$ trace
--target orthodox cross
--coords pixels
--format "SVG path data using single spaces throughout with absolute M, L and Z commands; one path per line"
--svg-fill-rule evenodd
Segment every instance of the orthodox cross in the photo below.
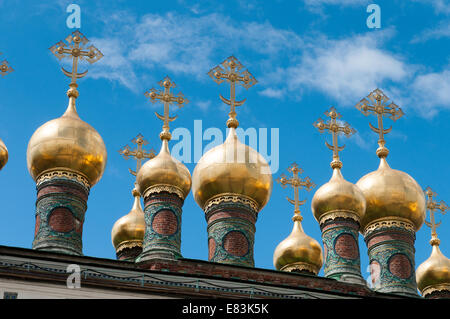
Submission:
M 140 169 L 142 165 L 142 160 L 148 158 L 146 159 L 150 159 L 155 157 L 155 151 L 152 149 L 148 151 L 143 150 L 143 145 L 147 145 L 148 143 L 140 133 L 130 141 L 138 146 L 133 150 L 127 145 L 118 151 L 124 158 L 128 160 L 130 156 L 134 158 L 137 161 L 136 172 L 129 168 L 129 172 L 133 175 L 136 176 Z
M 309 177 L 304 178 L 306 179 L 301 179 L 298 175 L 303 173 L 303 170 L 294 162 L 287 170 L 293 174 L 293 177 L 289 178 L 288 179 L 284 173 L 276 180 L 284 189 L 288 184 L 294 188 L 294 201 L 288 197 L 286 197 L 289 202 L 294 205 L 294 221 L 297 220 L 301 221 L 302 219 L 299 207 L 307 202 L 306 200 L 300 201 L 299 198 L 299 188 L 304 188 L 309 191 L 316 186 L 310 179 Z
M 430 218 L 430 222 L 429 222 L 425 220 L 425 224 L 431 228 L 431 232 L 432 236 L 431 242 L 433 245 L 433 241 L 438 241 L 436 229 L 441 223 L 442 222 L 436 223 L 435 218 L 435 214 L 434 216 L 435 211 L 439 211 L 440 213 L 444 215 L 450 208 L 448 207 L 444 201 L 438 202 L 432 199 L 438 195 L 429 187 L 428 186 L 425 190 L 425 194 L 427 195 L 427 201 L 426 206 L 429 211 Z
M 72 58 L 72 71 L 70 72 L 61 67 L 62 70 L 65 75 L 71 78 L 71 82 L 69 86 L 76 88 L 76 80 L 83 77 L 87 74 L 87 70 L 81 73 L 77 73 L 78 67 L 78 63 L 79 59 L 88 61 L 91 64 L 95 63 L 103 57 L 103 54 L 95 47 L 91 45 L 85 49 L 85 46 L 90 42 L 79 30 L 75 31 L 64 40 L 67 42 L 61 41 L 50 47 L 50 51 L 60 60 L 64 58 Z
M 390 128 L 386 129 L 383 128 L 383 115 L 395 121 L 400 118 L 405 114 L 402 109 L 392 102 L 388 105 L 389 98 L 379 89 L 374 89 L 367 97 L 362 99 L 355 107 L 362 112 L 366 116 L 370 114 L 376 115 L 378 119 L 378 128 L 374 127 L 370 122 L 369 124 L 370 128 L 375 132 L 379 134 L 379 139 L 378 141 L 379 147 L 377 150 L 377 155 L 381 158 L 386 158 L 389 152 L 385 146 L 385 142 L 384 135 L 388 133 L 392 130 L 392 125 Z
M 227 122 L 227 126 L 237 128 L 239 124 L 236 118 L 236 114 L 235 107 L 243 105 L 246 100 L 236 101 L 235 94 L 235 90 L 236 84 L 241 85 L 247 89 L 258 82 L 248 70 L 243 71 L 243 66 L 234 56 L 230 56 L 220 64 L 209 71 L 208 74 L 218 85 L 225 81 L 230 82 L 230 99 L 226 99 L 220 93 L 220 99 L 226 104 L 230 106 L 229 118 Z
M 169 123 L 175 120 L 178 116 L 169 117 L 169 108 L 172 103 L 177 103 L 180 108 L 189 102 L 180 91 L 176 97 L 171 91 L 171 89 L 175 88 L 176 84 L 167 76 L 158 83 L 165 90 L 157 90 L 153 88 L 148 91 L 144 95 L 149 98 L 152 103 L 160 101 L 164 104 L 164 115 L 160 115 L 156 111 L 155 114 L 159 119 L 163 121 L 163 130 L 160 134 L 160 138 L 163 140 L 171 140 L 171 135 L 169 129 Z
M 14 70 L 9 64 L 7 60 L 6 59 L 0 62 L 0 73 L 3 77 L 4 76 L 9 73 L 14 71 Z
M 345 148 L 345 145 L 341 146 L 342 147 L 338 146 L 338 135 L 343 132 L 346 137 L 349 137 L 357 131 L 351 127 L 348 123 L 344 122 L 342 126 L 339 125 L 338 120 L 342 117 L 340 113 L 338 113 L 334 107 L 329 108 L 331 109 L 323 113 L 331 119 L 326 122 L 320 118 L 312 125 L 315 127 L 322 133 L 327 129 L 332 135 L 332 139 L 333 141 L 331 145 L 325 141 L 326 146 L 333 151 L 333 160 L 331 163 L 331 168 L 342 168 L 342 163 L 339 158 L 339 152 Z

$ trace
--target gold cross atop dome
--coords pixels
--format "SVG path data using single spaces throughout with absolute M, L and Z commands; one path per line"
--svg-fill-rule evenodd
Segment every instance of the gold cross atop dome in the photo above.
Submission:
M 152 149 L 148 151 L 143 150 L 143 145 L 147 145 L 148 143 L 140 133 L 130 141 L 138 146 L 133 150 L 127 145 L 118 151 L 127 161 L 131 155 L 137 162 L 136 168 L 136 172 L 129 168 L 129 172 L 133 175 L 136 176 L 140 169 L 142 165 L 142 159 L 151 159 L 155 157 L 155 151 Z
M 90 42 L 79 30 L 75 31 L 64 40 L 67 42 L 61 41 L 50 47 L 50 51 L 60 60 L 64 58 L 72 58 L 72 71 L 70 72 L 61 67 L 62 70 L 65 75 L 71 78 L 70 89 L 67 95 L 76 97 L 78 96 L 76 80 L 85 76 L 88 71 L 78 73 L 78 60 L 85 60 L 92 64 L 101 59 L 103 55 L 97 48 L 92 45 L 86 48 L 84 47 Z
M 328 110 L 324 114 L 331 119 L 326 122 L 321 118 L 312 124 L 322 133 L 327 129 L 332 135 L 333 141 L 331 145 L 325 141 L 326 146 L 333 151 L 333 160 L 331 163 L 332 168 L 342 168 L 342 163 L 339 158 L 339 152 L 345 148 L 345 145 L 341 146 L 342 147 L 338 146 L 338 135 L 343 132 L 346 137 L 349 137 L 354 134 L 356 130 L 352 128 L 349 124 L 344 121 L 341 127 L 338 120 L 342 117 L 340 113 L 339 114 L 333 106 Z
M 160 101 L 164 104 L 164 115 L 160 115 L 156 111 L 155 114 L 158 118 L 164 122 L 163 126 L 163 130 L 160 134 L 161 140 L 171 140 L 171 135 L 169 125 L 169 123 L 175 120 L 178 116 L 169 117 L 170 108 L 169 110 L 170 104 L 177 103 L 180 108 L 189 102 L 180 91 L 176 97 L 171 91 L 171 89 L 175 88 L 176 84 L 167 76 L 158 83 L 165 90 L 157 90 L 153 88 L 148 91 L 144 95 L 149 98 L 152 103 Z
M 303 170 L 294 162 L 287 170 L 294 175 L 288 179 L 284 173 L 276 180 L 284 189 L 288 184 L 294 188 L 294 201 L 288 197 L 286 197 L 289 202 L 294 205 L 294 215 L 293 220 L 303 221 L 302 218 L 299 207 L 307 202 L 306 200 L 300 201 L 299 198 L 299 188 L 303 188 L 309 191 L 316 186 L 308 177 L 301 179 L 298 175 L 303 173 Z
M 240 101 L 236 101 L 235 94 L 235 88 L 236 84 L 242 85 L 246 90 L 258 82 L 248 70 L 243 70 L 243 65 L 233 56 L 226 59 L 219 65 L 210 70 L 208 74 L 218 85 L 225 81 L 230 82 L 230 99 L 226 99 L 220 93 L 220 99 L 226 104 L 230 106 L 229 118 L 226 125 L 230 128 L 237 128 L 239 124 L 238 120 L 236 119 L 236 115 L 235 107 L 243 105 L 245 103 L 246 99 Z
M 390 128 L 386 129 L 383 128 L 383 115 L 395 121 L 405 115 L 401 108 L 397 106 L 394 102 L 387 104 L 389 102 L 389 98 L 378 88 L 373 91 L 365 98 L 360 101 L 355 107 L 362 112 L 366 116 L 370 114 L 376 115 L 378 119 L 378 129 L 369 123 L 370 128 L 375 132 L 379 134 L 379 138 L 378 142 L 379 146 L 376 153 L 381 158 L 386 158 L 389 152 L 385 146 L 385 142 L 384 135 L 388 133 L 392 130 L 392 125 Z
M 443 215 L 450 209 L 444 201 L 439 202 L 432 200 L 438 195 L 429 187 L 427 187 L 424 192 L 427 197 L 427 201 L 426 206 L 429 212 L 430 218 L 430 222 L 425 220 L 425 224 L 431 228 L 431 233 L 432 237 L 431 242 L 430 240 L 431 245 L 439 245 L 439 240 L 437 237 L 436 229 L 442 222 L 436 223 L 435 218 L 435 211 L 439 211 Z
M 14 70 L 9 64 L 7 60 L 6 59 L 0 62 L 0 75 L 4 76 L 9 73 L 14 71 Z M 0 54 L 1 56 L 1 52 Z

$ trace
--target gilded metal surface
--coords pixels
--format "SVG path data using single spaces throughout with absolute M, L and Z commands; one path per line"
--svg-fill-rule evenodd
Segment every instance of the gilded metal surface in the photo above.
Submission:
M 136 188 L 131 192 L 134 198 L 134 202 L 132 208 L 128 214 L 122 217 L 116 221 L 112 229 L 111 233 L 112 243 L 115 248 L 117 253 L 125 248 L 130 248 L 138 246 L 142 246 L 142 242 L 144 237 L 145 227 L 145 222 L 144 213 L 141 205 L 140 198 L 140 194 Z
M 353 211 L 347 210 L 331 210 L 333 211 L 329 211 L 325 214 L 318 220 L 320 225 L 324 224 L 325 222 L 330 220 L 334 220 L 338 218 L 348 218 L 353 220 L 359 224 L 360 220 L 360 216 Z
M 27 163 L 28 169 L 33 179 L 37 180 L 37 177 L 44 172 L 58 168 L 68 169 L 80 173 L 88 178 L 91 187 L 99 181 L 104 171 L 106 165 L 107 155 L 106 148 L 101 137 L 93 127 L 80 119 L 76 111 L 75 102 L 75 98 L 70 96 L 68 108 L 65 113 L 59 118 L 49 121 L 37 129 L 32 136 L 29 142 L 27 150 Z
M 208 74 L 218 85 L 225 81 L 230 82 L 230 99 L 227 99 L 220 95 L 220 99 L 226 104 L 230 106 L 229 118 L 227 122 L 227 126 L 237 128 L 239 124 L 238 120 L 236 119 L 236 115 L 235 107 L 243 105 L 246 99 L 240 101 L 236 101 L 235 94 L 235 88 L 236 84 L 241 85 L 247 89 L 257 83 L 256 79 L 253 76 L 248 70 L 243 71 L 243 66 L 234 56 L 230 56 L 219 65 L 210 70 Z
M 172 103 L 176 102 L 180 107 L 189 102 L 180 92 L 176 98 L 170 90 L 176 86 L 174 82 L 168 77 L 158 83 L 160 86 L 164 87 L 164 91 L 159 91 L 152 89 L 144 94 L 149 97 L 151 102 L 162 101 L 164 105 L 164 115 L 162 116 L 155 112 L 156 116 L 163 121 L 163 129 L 160 135 L 162 142 L 161 150 L 157 156 L 149 160 L 142 166 L 137 175 L 137 181 L 140 190 L 144 195 L 148 194 L 149 188 L 158 189 L 152 187 L 162 185 L 173 186 L 181 190 L 183 199 L 187 196 L 191 188 L 191 176 L 189 171 L 184 164 L 171 156 L 168 146 L 168 142 L 171 138 L 169 127 L 169 122 L 174 121 L 178 116 L 169 117 L 169 108 Z
M 303 173 L 303 170 L 294 162 L 287 170 L 293 174 L 293 178 L 287 178 L 285 174 L 282 174 L 276 181 L 280 184 L 283 189 L 288 185 L 292 186 L 294 189 L 294 201 L 288 197 L 286 198 L 290 203 L 294 205 L 294 215 L 300 215 L 300 211 L 299 206 L 304 204 L 307 200 L 299 201 L 299 188 L 303 188 L 309 191 L 316 186 L 309 177 L 302 179 L 297 175 Z
M 184 191 L 178 187 L 171 185 L 158 184 L 156 185 L 150 186 L 143 195 L 143 198 L 146 198 L 152 194 L 157 193 L 165 192 L 175 194 L 181 198 L 181 199 L 185 199 L 186 195 Z
M 87 49 L 89 50 L 83 50 L 85 46 L 90 42 L 79 30 L 75 31 L 65 39 L 67 42 L 61 41 L 50 47 L 50 51 L 60 60 L 64 58 L 72 58 L 72 71 L 70 72 L 66 70 L 62 67 L 61 69 L 65 75 L 71 78 L 71 84 L 75 84 L 77 79 L 84 77 L 88 71 L 81 73 L 77 72 L 78 68 L 78 64 L 79 60 L 85 60 L 92 64 L 96 62 L 102 58 L 103 54 L 95 47 L 91 44 Z
M 414 224 L 416 231 L 420 228 L 424 221 L 426 213 L 425 208 L 425 198 L 422 189 L 412 177 L 404 172 L 390 168 L 385 158 L 381 156 L 379 168 L 375 171 L 368 174 L 361 178 L 356 184 L 360 188 L 366 199 L 366 211 L 361 221 L 361 225 L 362 229 L 374 221 L 383 218 L 402 218 L 407 220 Z
M 304 265 L 309 265 L 309 266 L 313 273 L 317 274 L 322 266 L 323 262 L 322 250 L 320 244 L 314 239 L 304 233 L 300 220 L 294 220 L 294 224 L 292 232 L 288 237 L 278 244 L 274 252 L 273 261 L 274 265 L 277 270 L 288 270 L 291 265 L 294 269 L 298 269 L 294 267 L 300 263 Z
M 444 291 L 450 291 L 450 285 L 448 284 L 443 284 L 441 285 L 436 285 L 424 288 L 422 292 L 421 292 L 424 297 L 435 292 Z
M 215 196 L 207 201 L 202 209 L 206 212 L 211 206 L 219 204 L 223 202 L 226 202 L 241 203 L 245 205 L 249 205 L 251 208 L 257 212 L 259 211 L 258 203 L 249 197 L 244 196 L 242 195 L 234 194 L 228 193 L 230 194 L 220 194 Z
M 2 140 L 0 138 L 0 170 L 5 166 L 8 160 L 8 151 L 6 146 Z
M 292 272 L 300 272 L 305 271 L 316 274 L 320 271 L 320 268 L 318 268 L 308 263 L 300 262 L 294 262 L 296 263 L 289 264 L 285 266 L 280 269 L 281 271 Z
M 126 241 L 119 244 L 116 249 L 116 253 L 118 253 L 123 250 L 128 248 L 141 247 L 142 249 L 142 240 L 129 240 L 131 241 Z
M 137 162 L 136 167 L 136 172 L 129 168 L 129 172 L 133 175 L 136 176 L 138 172 L 142 165 L 142 159 L 150 159 L 155 157 L 155 151 L 152 149 L 148 151 L 143 150 L 143 145 L 147 145 L 148 141 L 144 139 L 143 135 L 139 134 L 130 141 L 138 146 L 132 151 L 128 145 L 126 145 L 118 151 L 127 161 L 131 155 Z
M 323 263 L 322 249 L 319 243 L 314 239 L 305 234 L 302 227 L 301 222 L 303 218 L 300 212 L 299 206 L 304 204 L 307 200 L 299 201 L 299 188 L 303 188 L 309 191 L 316 185 L 307 177 L 304 179 L 299 178 L 298 174 L 304 171 L 294 162 L 287 170 L 293 174 L 293 177 L 288 179 L 283 173 L 277 180 L 284 189 L 288 184 L 294 188 L 294 201 L 287 196 L 287 200 L 294 205 L 294 215 L 292 219 L 294 223 L 293 229 L 291 233 L 288 237 L 278 244 L 274 252 L 273 261 L 275 268 L 279 270 L 295 269 L 299 270 L 299 265 L 308 265 L 314 274 L 318 273 Z
M 334 107 L 331 107 L 330 110 L 326 111 L 325 115 L 331 119 L 324 123 L 323 119 L 319 118 L 313 125 L 322 133 L 327 129 L 332 135 L 333 140 L 332 145 L 329 144 L 325 141 L 326 146 L 333 151 L 333 160 L 331 163 L 331 168 L 342 168 L 342 163 L 339 159 L 339 152 L 343 150 L 346 146 L 338 146 L 338 136 L 340 133 L 344 133 L 346 137 L 350 137 L 352 135 L 356 132 L 348 123 L 344 122 L 342 126 L 340 126 L 337 120 L 342 117 L 340 113 L 338 113 Z
M 82 175 L 78 172 L 69 170 L 64 168 L 55 168 L 50 170 L 42 172 L 36 179 L 36 185 L 39 185 L 44 182 L 52 179 L 56 177 L 57 178 L 63 178 L 76 181 L 82 184 L 88 189 L 90 188 L 90 184 L 89 181 L 86 176 Z
M 9 64 L 7 60 L 4 60 L 0 62 L 0 75 L 3 76 L 4 76 L 9 73 L 14 71 L 14 70 Z
M 335 211 L 349 211 L 353 213 L 352 215 L 356 217 L 358 221 L 364 216 L 366 209 L 366 200 L 361 190 L 355 185 L 349 182 L 344 179 L 339 168 L 333 168 L 333 174 L 330 180 L 319 188 L 314 195 L 312 200 L 311 207 L 314 217 L 321 223 L 327 215 L 331 214 Z
M 384 228 L 400 228 L 414 233 L 416 231 L 416 227 L 412 224 L 410 220 L 399 217 L 385 217 L 373 221 L 364 228 L 361 227 L 361 232 L 365 238 L 370 233 L 378 230 Z
M 154 186 L 163 184 L 164 185 L 174 186 L 182 190 L 183 198 L 187 196 L 191 187 L 191 176 L 189 171 L 183 163 L 172 157 L 169 151 L 167 139 L 163 139 L 161 149 L 158 155 L 152 159 L 148 160 L 139 171 L 137 175 L 137 182 L 142 193 L 146 194 L 148 189 Z
M 105 169 L 107 157 L 106 149 L 102 138 L 94 128 L 79 118 L 76 109 L 75 101 L 78 96 L 76 80 L 85 75 L 87 71 L 81 74 L 77 73 L 77 67 L 78 59 L 86 59 L 89 63 L 94 63 L 103 56 L 100 51 L 91 45 L 88 51 L 83 51 L 80 45 L 86 45 L 89 41 L 78 31 L 74 31 L 66 40 L 70 49 L 65 48 L 66 44 L 61 41 L 50 48 L 58 59 L 69 57 L 73 58 L 72 73 L 63 69 L 63 73 L 71 78 L 70 88 L 67 93 L 69 102 L 66 112 L 59 118 L 47 122 L 35 131 L 29 142 L 27 152 L 27 166 L 32 177 L 36 180 L 38 176 L 44 172 L 57 168 L 62 168 L 78 172 L 88 178 L 91 187 L 99 181 Z
M 362 99 L 355 107 L 365 115 L 373 114 L 377 116 L 378 122 L 378 129 L 369 123 L 370 128 L 375 132 L 379 134 L 379 139 L 378 141 L 379 147 L 377 150 L 377 155 L 381 158 L 386 158 L 389 152 L 385 146 L 385 142 L 384 135 L 388 133 L 392 130 L 392 127 L 385 129 L 383 127 L 383 115 L 395 121 L 403 116 L 404 114 L 401 108 L 399 108 L 393 101 L 388 106 L 389 98 L 379 89 L 374 89 L 367 97 Z
M 427 198 L 427 206 L 430 217 L 430 222 L 425 221 L 426 225 L 431 228 L 431 239 L 430 243 L 432 246 L 432 252 L 430 257 L 417 268 L 416 275 L 417 285 L 423 296 L 431 293 L 435 291 L 440 291 L 445 290 L 450 291 L 450 259 L 443 255 L 439 248 L 440 240 L 438 239 L 436 229 L 442 222 L 436 223 L 435 218 L 435 212 L 437 211 L 444 215 L 449 208 L 443 200 L 439 203 L 432 199 L 438 195 L 432 191 L 429 186 L 425 191 Z
M 240 142 L 236 134 L 235 128 L 231 127 L 225 142 L 221 145 L 215 147 L 204 154 L 195 167 L 193 174 L 193 180 L 192 189 L 195 200 L 200 207 L 205 207 L 205 203 L 210 199 L 218 195 L 227 193 L 243 195 L 252 199 L 258 203 L 258 208 L 262 209 L 269 200 L 272 188 L 272 177 L 269 165 L 261 154 L 252 148 Z
M 163 141 L 165 139 L 170 140 L 171 138 L 169 123 L 175 120 L 178 116 L 169 117 L 169 108 L 172 103 L 177 103 L 180 108 L 189 102 L 180 91 L 176 97 L 171 91 L 171 89 L 176 87 L 176 84 L 167 76 L 158 83 L 165 90 L 157 90 L 153 88 L 148 91 L 144 95 L 149 98 L 152 103 L 160 101 L 164 104 L 164 115 L 160 115 L 156 111 L 155 114 L 159 119 L 163 121 L 163 130 L 160 135 L 160 137 Z

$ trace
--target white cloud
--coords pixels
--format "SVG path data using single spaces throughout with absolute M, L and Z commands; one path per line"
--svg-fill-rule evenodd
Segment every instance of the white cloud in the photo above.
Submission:
M 411 86 L 410 97 L 410 103 L 422 116 L 431 117 L 435 115 L 439 109 L 445 109 L 450 110 L 450 69 L 448 68 L 438 73 L 430 73 L 419 75 L 417 76 Z
M 360 36 L 356 36 L 337 41 L 325 39 L 318 41 L 312 49 L 306 51 L 300 63 L 291 67 L 287 71 L 291 90 L 296 90 L 305 86 L 318 90 L 335 99 L 340 103 L 346 105 L 353 105 L 375 88 L 381 86 L 388 81 L 399 82 L 408 77 L 410 67 L 397 56 L 380 48 L 382 39 L 370 34 Z
M 445 22 L 440 23 L 438 27 L 431 29 L 424 30 L 424 31 L 417 36 L 413 38 L 414 39 L 410 42 L 413 43 L 424 42 L 431 39 L 437 39 L 450 37 L 450 21 L 448 20 L 443 21 Z
M 283 89 L 274 89 L 269 87 L 259 92 L 259 94 L 267 97 L 274 98 L 282 98 L 285 94 L 285 90 Z
M 450 14 L 450 2 L 447 0 L 415 0 L 426 4 L 431 4 L 434 8 L 436 13 L 441 14 Z

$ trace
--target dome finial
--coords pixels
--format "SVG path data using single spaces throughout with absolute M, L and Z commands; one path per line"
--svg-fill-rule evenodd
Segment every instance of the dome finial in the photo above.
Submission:
M 4 76 L 9 73 L 14 71 L 14 70 L 9 64 L 7 60 L 6 59 L 0 62 L 0 75 L 3 76 Z
M 152 149 L 146 152 L 143 148 L 143 145 L 147 145 L 148 141 L 144 139 L 143 134 L 139 134 L 130 141 L 138 146 L 132 151 L 128 145 L 128 144 L 121 148 L 118 152 L 127 160 L 131 157 L 136 160 L 136 172 L 129 168 L 129 172 L 133 175 L 136 176 L 138 172 L 142 165 L 142 159 L 151 159 L 155 157 L 155 151 Z
M 443 215 L 450 209 L 444 201 L 438 202 L 432 199 L 438 195 L 429 187 L 427 187 L 424 192 L 427 197 L 427 201 L 426 206 L 429 212 L 430 218 L 430 222 L 425 220 L 425 224 L 431 228 L 431 238 L 430 243 L 432 246 L 439 245 L 440 241 L 437 236 L 436 229 L 442 222 L 436 223 L 435 218 L 435 211 L 439 211 Z
M 8 151 L 5 145 L 1 139 L 0 140 L 0 170 L 5 166 L 8 160 Z M 13 71 L 14 71 L 7 61 L 8 60 L 4 60 L 0 62 L 0 75 L 3 76 Z
M 83 50 L 85 46 L 90 42 L 79 30 L 75 31 L 65 39 L 66 43 L 61 41 L 50 47 L 50 51 L 60 60 L 64 58 L 72 58 L 72 70 L 70 72 L 61 67 L 63 73 L 71 79 L 67 93 L 69 100 L 68 108 L 67 109 L 63 116 L 78 117 L 76 110 L 75 101 L 79 94 L 77 90 L 78 84 L 77 86 L 76 80 L 83 77 L 87 74 L 88 70 L 78 74 L 78 64 L 79 60 L 85 60 L 92 64 L 101 59 L 104 55 L 97 48 L 91 45 L 87 48 L 89 50 Z
M 383 128 L 383 116 L 386 116 L 394 121 L 402 117 L 404 113 L 401 108 L 391 101 L 391 102 L 388 106 L 387 103 L 389 99 L 381 90 L 377 88 L 368 95 L 367 97 L 362 99 L 355 107 L 362 112 L 366 116 L 370 114 L 376 115 L 378 119 L 378 129 L 369 123 L 370 128 L 375 132 L 379 134 L 379 138 L 378 143 L 379 147 L 376 153 L 379 158 L 386 158 L 390 151 L 385 147 L 385 143 L 384 134 L 389 133 L 392 129 L 392 125 L 390 128 L 386 129 Z
M 225 80 L 230 83 L 230 99 L 227 99 L 220 95 L 220 99 L 226 104 L 230 106 L 229 118 L 227 121 L 227 127 L 232 128 L 237 128 L 239 124 L 238 120 L 236 118 L 236 114 L 235 107 L 243 105 L 245 103 L 246 99 L 240 101 L 236 101 L 235 94 L 235 87 L 238 83 L 247 89 L 258 82 L 248 70 L 242 71 L 243 66 L 234 56 L 230 56 L 219 65 L 210 70 L 208 74 L 218 85 L 225 81 Z
M 342 163 L 339 158 L 339 152 L 345 148 L 345 145 L 340 147 L 338 145 L 338 135 L 343 132 L 347 138 L 354 134 L 357 131 L 351 127 L 348 123 L 344 122 L 342 126 L 340 126 L 337 120 L 342 117 L 340 113 L 338 113 L 334 107 L 329 108 L 331 109 L 323 113 L 331 119 L 325 123 L 321 118 L 316 121 L 313 125 L 322 133 L 327 129 L 332 135 L 333 141 L 332 146 L 325 141 L 326 146 L 333 151 L 333 160 L 330 165 L 333 169 L 337 168 L 338 169 L 342 168 Z
M 293 177 L 287 178 L 285 174 L 283 174 L 276 180 L 284 189 L 287 185 L 291 185 L 294 189 L 294 201 L 287 196 L 287 200 L 294 205 L 294 214 L 293 221 L 302 221 L 301 213 L 299 207 L 304 204 L 307 200 L 299 201 L 299 188 L 303 188 L 309 191 L 316 186 L 307 176 L 305 179 L 301 179 L 298 175 L 303 173 L 303 171 L 294 161 L 287 170 L 293 174 Z
M 164 105 L 164 115 L 160 115 L 156 111 L 155 114 L 158 118 L 164 122 L 162 131 L 160 135 L 161 140 L 165 140 L 169 141 L 171 138 L 169 123 L 175 120 L 178 116 L 170 117 L 169 114 L 169 108 L 172 103 L 177 103 L 180 109 L 184 104 L 189 103 L 189 99 L 188 101 L 181 92 L 176 96 L 171 92 L 171 88 L 175 88 L 176 84 L 167 76 L 158 83 L 165 90 L 157 90 L 153 88 L 146 92 L 144 95 L 149 98 L 152 103 L 156 103 L 159 99 Z

